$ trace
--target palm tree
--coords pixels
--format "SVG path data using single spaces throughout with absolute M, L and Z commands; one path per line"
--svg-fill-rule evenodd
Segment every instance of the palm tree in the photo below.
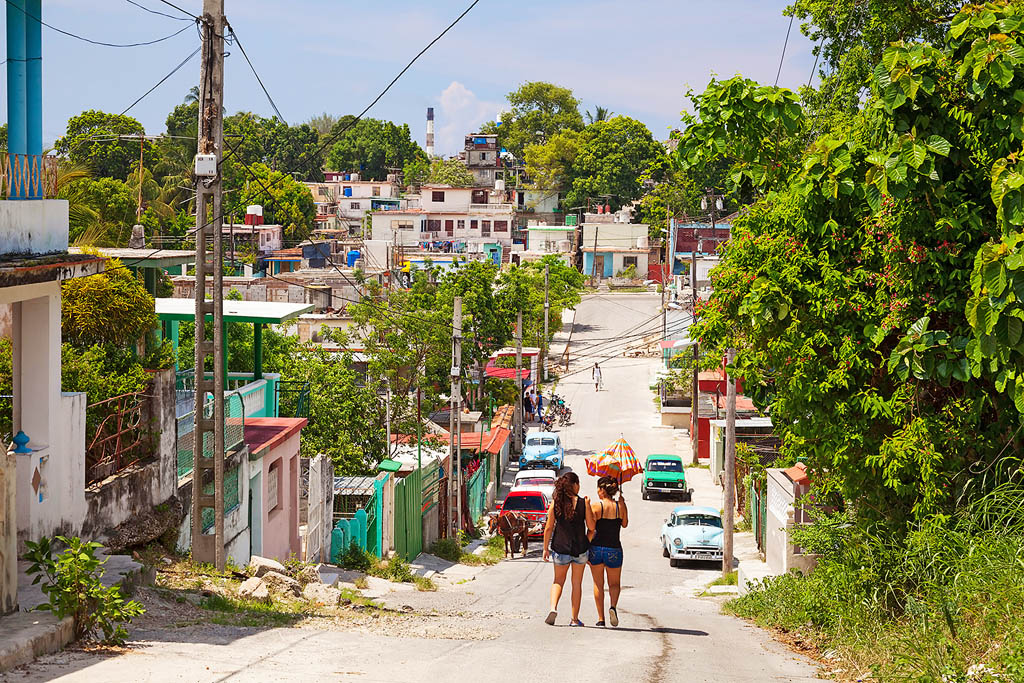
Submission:
M 200 91 L 198 86 L 192 86 L 189 92 L 184 99 L 184 104 L 199 103 L 200 101 Z
M 612 117 L 614 113 L 608 109 L 601 106 L 595 106 L 594 112 L 586 111 L 586 116 L 589 124 L 591 124 L 602 121 L 607 121 Z
M 66 158 L 61 158 L 58 163 L 58 168 L 56 184 L 58 198 L 69 201 L 69 234 L 76 237 L 73 241 L 77 244 L 80 236 L 94 229 L 98 225 L 99 215 L 87 202 L 84 185 L 75 181 L 83 180 L 91 178 L 92 174 L 88 167 L 80 163 L 74 162 Z

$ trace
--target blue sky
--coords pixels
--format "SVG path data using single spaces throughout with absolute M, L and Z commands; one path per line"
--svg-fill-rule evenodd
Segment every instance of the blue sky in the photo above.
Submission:
M 688 87 L 701 90 L 711 76 L 728 77 L 740 73 L 765 83 L 774 82 L 789 19 L 780 14 L 787 0 L 635 0 L 631 2 L 565 0 L 483 1 L 411 69 L 367 115 L 410 124 L 415 138 L 423 145 L 426 106 L 435 107 L 439 154 L 455 152 L 463 135 L 498 114 L 506 93 L 528 80 L 547 80 L 573 89 L 585 110 L 600 105 L 643 121 L 659 139 L 677 126 Z M 295 125 L 321 112 L 358 113 L 407 62 L 469 4 L 469 0 L 377 0 L 225 0 L 227 15 L 286 120 Z M 44 138 L 49 142 L 63 133 L 67 118 L 90 107 L 118 113 L 166 74 L 198 45 L 198 34 L 191 28 L 173 39 L 148 47 L 119 49 L 89 45 L 44 28 Z M 105 42 L 139 42 L 169 34 L 187 24 L 145 12 L 123 0 L 43 0 L 43 20 L 57 27 Z M 162 132 L 167 113 L 198 80 L 198 56 L 129 112 L 152 133 Z M 231 48 L 226 63 L 226 108 L 270 115 L 272 111 L 237 48 Z M 807 82 L 813 60 L 810 44 L 794 24 L 779 84 L 794 88 Z M 202 0 L 174 0 L 181 8 L 199 13 Z M 158 0 L 135 0 L 150 8 L 176 13 Z

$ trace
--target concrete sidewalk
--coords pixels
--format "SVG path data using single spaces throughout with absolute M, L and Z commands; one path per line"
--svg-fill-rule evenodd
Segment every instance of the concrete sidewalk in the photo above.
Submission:
M 33 577 L 27 574 L 29 562 L 19 562 L 18 589 L 19 611 L 0 617 L 0 672 L 31 662 L 38 656 L 58 651 L 73 640 L 73 620 L 70 616 L 60 620 L 49 611 L 35 611 L 38 606 L 48 602 L 39 585 L 32 585 Z M 108 555 L 102 582 L 106 586 L 119 585 L 129 592 L 137 586 L 153 584 L 155 577 L 155 569 L 145 567 L 127 555 Z

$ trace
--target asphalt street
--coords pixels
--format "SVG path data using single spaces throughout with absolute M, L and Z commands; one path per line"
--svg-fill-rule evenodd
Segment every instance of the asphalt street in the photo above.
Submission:
M 135 646 L 129 653 L 110 657 L 68 653 L 45 659 L 9 680 L 114 681 L 300 681 L 323 680 L 439 682 L 446 681 L 567 681 L 588 680 L 665 682 L 672 681 L 817 681 L 815 665 L 772 640 L 768 633 L 720 612 L 721 599 L 698 596 L 721 569 L 715 564 L 671 568 L 661 553 L 657 536 L 675 501 L 642 501 L 636 479 L 623 487 L 632 522 L 622 533 L 625 557 L 619 628 L 597 628 L 589 571 L 584 581 L 581 617 L 587 628 L 568 628 L 568 585 L 555 627 L 544 625 L 553 566 L 542 561 L 538 542 L 528 555 L 482 570 L 463 583 L 435 593 L 403 593 L 395 599 L 419 610 L 442 609 L 480 627 L 471 638 L 445 634 L 440 626 L 416 636 L 383 634 L 371 628 L 343 629 L 280 628 L 276 629 L 211 628 L 134 632 Z M 651 453 L 674 452 L 689 457 L 689 443 L 683 432 L 660 428 L 647 381 L 658 359 L 621 357 L 622 344 L 607 343 L 617 335 L 658 329 L 657 294 L 607 294 L 587 296 L 577 312 L 570 350 L 570 370 L 557 389 L 572 407 L 575 423 L 560 429 L 567 451 L 566 466 L 581 473 L 583 494 L 596 496 L 595 480 L 585 474 L 584 457 L 624 436 L 641 458 Z M 705 469 L 688 470 L 695 503 L 721 507 L 721 491 L 712 485 Z M 595 392 L 589 368 L 595 357 L 602 361 L 604 390 Z

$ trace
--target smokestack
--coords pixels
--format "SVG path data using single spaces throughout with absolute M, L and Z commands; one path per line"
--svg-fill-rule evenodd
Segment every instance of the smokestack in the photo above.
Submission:
M 430 157 L 434 157 L 434 109 L 429 107 L 426 114 L 427 118 L 426 129 L 426 154 Z

